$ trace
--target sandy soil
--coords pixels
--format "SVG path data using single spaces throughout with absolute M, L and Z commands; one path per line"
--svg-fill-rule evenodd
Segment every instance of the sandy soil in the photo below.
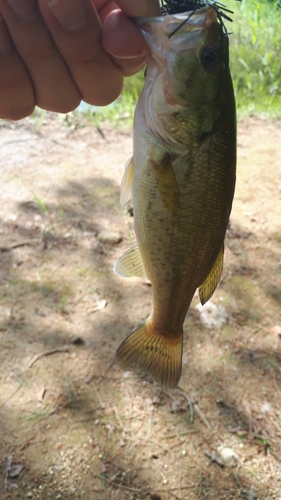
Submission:
M 0 174 L 1 178 L 0 233 L 0 498 L 9 499 L 129 500 L 208 499 L 281 500 L 281 312 L 281 124 L 250 118 L 239 124 L 239 152 L 237 190 L 227 238 L 223 278 L 211 302 L 226 309 L 229 321 L 221 328 L 206 329 L 200 320 L 196 296 L 185 322 L 184 363 L 180 389 L 166 392 L 146 377 L 124 372 L 112 364 L 115 349 L 134 326 L 149 314 L 151 303 L 150 286 L 142 280 L 122 280 L 112 273 L 113 262 L 134 241 L 133 217 L 119 206 L 119 187 L 124 165 L 132 151 L 131 132 L 115 132 L 106 126 L 98 131 L 69 114 L 67 122 L 63 117 L 48 114 L 16 123 L 0 121 Z M 231 462 L 223 462 L 220 446 L 230 448 Z

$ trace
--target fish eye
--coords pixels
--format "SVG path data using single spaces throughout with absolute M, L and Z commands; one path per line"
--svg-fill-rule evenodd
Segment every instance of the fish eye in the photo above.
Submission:
M 217 50 L 213 47 L 207 47 L 202 51 L 201 56 L 201 60 L 203 64 L 206 69 L 213 69 L 216 65 L 219 59 L 219 55 Z

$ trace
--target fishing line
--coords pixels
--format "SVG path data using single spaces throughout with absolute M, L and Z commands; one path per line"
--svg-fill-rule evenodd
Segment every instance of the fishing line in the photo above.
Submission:
M 170 38 L 184 25 L 185 25 L 195 12 L 200 8 L 208 6 L 214 9 L 217 15 L 218 20 L 222 27 L 224 35 L 228 37 L 228 32 L 223 20 L 224 19 L 232 23 L 232 19 L 226 14 L 233 14 L 234 12 L 229 9 L 223 4 L 219 2 L 214 1 L 190 0 L 183 1 L 177 0 L 161 0 L 161 9 L 162 15 L 182 13 L 186 12 L 190 10 L 191 11 L 187 18 L 167 37 Z

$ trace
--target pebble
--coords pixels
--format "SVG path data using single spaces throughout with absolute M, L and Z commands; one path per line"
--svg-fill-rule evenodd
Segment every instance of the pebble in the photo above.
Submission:
M 268 402 L 266 402 L 262 404 L 260 408 L 261 412 L 264 413 L 270 413 L 272 408 L 270 403 Z
M 209 329 L 216 328 L 221 328 L 228 320 L 228 315 L 227 311 L 225 307 L 221 305 L 217 305 L 210 301 L 203 305 L 197 304 L 195 308 L 199 311 L 200 320 L 203 325 L 204 326 Z
M 98 234 L 97 238 L 100 242 L 104 244 L 108 244 L 112 245 L 119 244 L 122 240 L 123 239 L 120 233 L 115 232 L 110 230 L 103 230 Z
M 227 467 L 232 467 L 236 466 L 238 461 L 238 457 L 236 453 L 230 448 L 222 445 L 217 448 L 217 452 L 219 457 L 222 461 Z

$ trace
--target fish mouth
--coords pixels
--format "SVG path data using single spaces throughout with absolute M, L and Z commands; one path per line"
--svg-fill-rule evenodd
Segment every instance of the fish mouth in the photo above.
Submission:
M 181 34 L 181 26 L 185 26 L 185 35 L 186 31 L 201 30 L 207 28 L 217 18 L 217 14 L 215 10 L 211 6 L 207 5 L 194 11 L 188 11 L 183 13 L 170 15 L 138 18 L 134 18 L 133 20 L 136 25 L 141 28 L 145 24 L 151 24 L 155 25 L 159 24 L 164 25 L 165 33 L 168 37 L 173 35 L 173 33 Z
M 180 35 L 181 26 L 187 26 L 188 30 L 201 30 L 209 27 L 210 24 L 216 20 L 217 15 L 214 9 L 209 6 L 207 6 L 200 9 L 170 16 L 169 29 L 170 32 L 168 36 L 171 37 L 177 33 Z

